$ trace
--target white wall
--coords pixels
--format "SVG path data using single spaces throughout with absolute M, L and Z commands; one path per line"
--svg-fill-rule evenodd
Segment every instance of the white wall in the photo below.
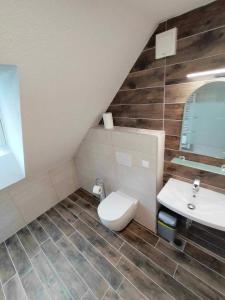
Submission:
M 75 165 L 73 160 L 69 160 L 57 166 L 53 169 L 49 171 L 31 179 L 25 179 L 5 189 L 0 191 L 0 243 L 30 222 L 73 192 L 79 187 L 77 176 L 75 169 Z
M 91 192 L 96 178 L 103 178 L 107 195 L 113 191 L 119 190 L 139 200 L 139 204 L 137 213 L 135 219 L 139 222 L 153 231 L 156 231 L 156 223 L 157 205 L 156 196 L 162 184 L 164 153 L 164 132 L 117 127 L 113 130 L 106 130 L 101 126 L 90 129 L 80 146 L 75 161 L 76 161 L 77 173 L 81 186 Z M 142 160 L 149 161 L 149 169 L 142 166 Z M 116 156 L 120 156 L 118 161 Z M 122 153 L 122 162 L 120 159 Z M 157 149 L 160 145 L 160 150 Z

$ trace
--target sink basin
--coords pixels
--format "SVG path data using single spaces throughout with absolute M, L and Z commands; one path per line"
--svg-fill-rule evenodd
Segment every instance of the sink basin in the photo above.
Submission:
M 201 187 L 195 198 L 193 196 L 192 188 L 192 184 L 177 180 L 171 178 L 166 184 L 160 192 L 157 197 L 158 201 L 163 205 L 173 211 L 183 216 L 207 226 L 215 228 L 220 230 L 225 231 L 225 195 Z M 193 208 L 191 210 L 188 206 Z

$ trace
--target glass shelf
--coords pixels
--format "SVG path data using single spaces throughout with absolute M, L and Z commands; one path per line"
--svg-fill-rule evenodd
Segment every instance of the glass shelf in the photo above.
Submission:
M 193 168 L 206 171 L 209 172 L 225 176 L 225 170 L 221 167 L 214 166 L 197 162 L 191 161 L 181 158 L 174 158 L 170 161 L 175 164 L 176 164 Z

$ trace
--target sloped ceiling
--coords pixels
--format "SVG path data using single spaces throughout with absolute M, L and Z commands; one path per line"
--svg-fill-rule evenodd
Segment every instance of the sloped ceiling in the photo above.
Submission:
M 25 155 L 26 171 L 28 176 L 43 172 L 61 162 L 73 157 L 78 146 L 90 126 L 98 120 L 102 112 L 107 108 L 120 86 L 157 24 L 161 21 L 208 3 L 212 1 L 196 0 L 104 0 L 0 0 L 0 18 L 1 22 L 0 31 L 0 64 L 15 64 L 19 68 L 21 92 L 21 104 Z

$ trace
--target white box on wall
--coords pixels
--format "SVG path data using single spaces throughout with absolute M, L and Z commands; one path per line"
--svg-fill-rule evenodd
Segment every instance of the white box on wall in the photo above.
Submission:
M 173 29 L 168 30 L 156 35 L 156 44 L 155 57 L 156 59 L 165 58 L 163 57 L 171 56 L 176 54 L 177 42 L 177 28 L 173 28 Z

